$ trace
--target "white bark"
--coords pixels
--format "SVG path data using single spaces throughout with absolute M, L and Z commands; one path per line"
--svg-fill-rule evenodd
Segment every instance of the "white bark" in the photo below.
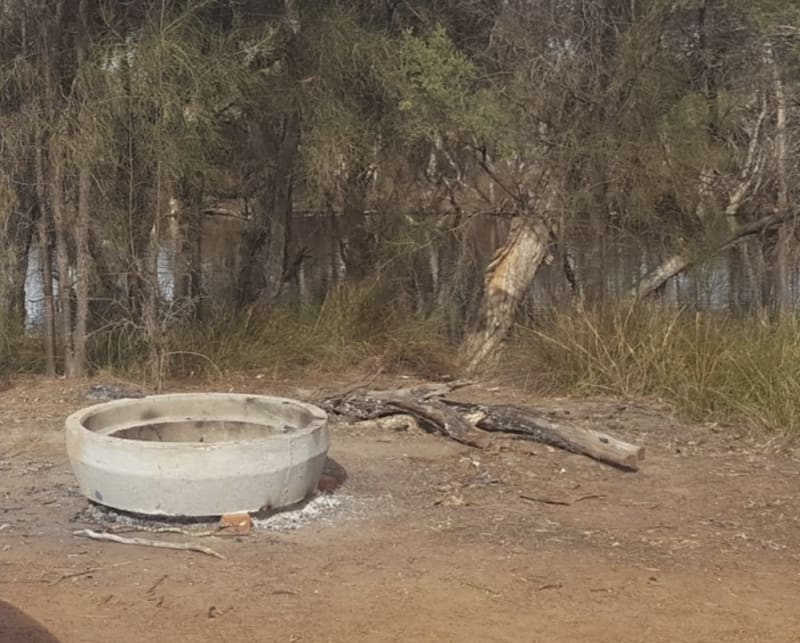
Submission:
M 463 353 L 468 371 L 475 372 L 485 370 L 495 364 L 501 347 L 512 329 L 517 309 L 547 254 L 548 231 L 543 224 L 525 217 L 517 217 L 512 222 L 507 241 L 496 254 L 486 271 L 485 286 L 478 327 L 466 337 L 463 347 Z
M 764 57 L 771 74 L 772 88 L 776 109 L 775 156 L 777 171 L 777 197 L 776 206 L 779 213 L 787 213 L 789 206 L 789 196 L 787 162 L 787 127 L 788 113 L 786 95 L 782 74 L 771 43 L 767 41 L 764 46 Z M 786 221 L 779 230 L 775 278 L 776 293 L 775 291 L 777 312 L 783 316 L 791 311 L 792 299 L 790 290 L 789 263 L 794 226 L 792 222 Z

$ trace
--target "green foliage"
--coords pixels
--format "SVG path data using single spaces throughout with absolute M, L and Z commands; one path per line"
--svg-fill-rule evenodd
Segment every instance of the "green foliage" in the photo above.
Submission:
M 696 419 L 744 422 L 771 430 L 799 432 L 800 426 L 800 318 L 791 318 L 775 324 L 764 324 L 751 319 L 732 319 L 713 314 L 695 315 L 646 307 L 611 308 L 602 312 L 571 311 L 555 314 L 544 329 L 521 328 L 509 353 L 509 370 L 536 388 L 565 392 L 660 398 L 673 403 L 679 410 Z
M 433 140 L 437 134 L 473 134 L 480 138 L 497 134 L 499 126 L 504 124 L 504 115 L 494 94 L 478 85 L 478 69 L 466 56 L 456 48 L 443 26 L 437 25 L 427 34 L 421 36 L 406 30 L 400 39 L 395 68 L 391 70 L 388 78 L 399 112 L 405 115 L 404 129 L 412 139 Z
M 423 35 L 407 30 L 398 35 L 370 29 L 355 14 L 334 5 L 313 15 L 304 27 L 304 79 L 292 90 L 301 104 L 304 119 L 303 154 L 307 187 L 328 193 L 335 189 L 348 170 L 372 163 L 390 167 L 414 152 L 420 143 L 429 143 L 444 136 L 464 140 L 497 138 L 505 116 L 495 95 L 488 89 L 479 87 L 477 68 L 454 44 L 439 24 Z

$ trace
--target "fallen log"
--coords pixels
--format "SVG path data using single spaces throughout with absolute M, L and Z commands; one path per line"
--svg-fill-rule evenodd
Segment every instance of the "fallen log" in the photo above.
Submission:
M 350 393 L 342 397 L 330 398 L 319 404 L 329 412 L 362 421 L 373 420 L 397 414 L 406 414 L 415 418 L 420 426 L 426 430 L 440 433 L 458 442 L 483 449 L 488 443 L 487 438 L 462 416 L 458 411 L 435 399 L 428 399 L 429 392 L 423 393 L 413 388 L 387 391 L 368 391 L 364 393 Z M 418 394 L 419 398 L 411 397 Z
M 594 459 L 626 469 L 634 471 L 638 470 L 645 455 L 645 448 L 622 441 L 606 433 L 580 427 L 573 424 L 555 422 L 545 416 L 526 409 L 512 406 L 495 406 L 460 403 L 444 400 L 445 403 L 474 418 L 477 427 L 486 431 L 509 433 L 572 452 L 588 456 Z
M 556 422 L 543 415 L 527 409 L 505 405 L 470 404 L 440 398 L 453 389 L 448 385 L 437 384 L 412 388 L 350 392 L 317 403 L 333 415 L 359 421 L 374 420 L 398 414 L 406 414 L 414 417 L 422 428 L 444 435 L 460 443 L 483 449 L 489 443 L 483 432 L 498 432 L 511 434 L 589 457 L 626 470 L 637 471 L 646 452 L 643 447 L 622 441 L 608 434 L 567 423 Z
M 417 418 L 422 424 L 426 425 L 460 443 L 480 448 L 488 447 L 488 439 L 469 422 L 456 410 L 437 400 L 428 400 L 422 402 L 399 397 L 395 399 L 388 398 L 396 408 Z

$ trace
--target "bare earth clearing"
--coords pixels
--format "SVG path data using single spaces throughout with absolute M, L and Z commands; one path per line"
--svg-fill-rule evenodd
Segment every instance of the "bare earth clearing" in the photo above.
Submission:
M 347 427 L 333 428 L 331 457 L 346 470 L 347 480 L 334 494 L 340 503 L 317 520 L 295 530 L 258 530 L 246 538 L 193 538 L 226 556 L 222 561 L 199 554 L 90 541 L 72 536 L 72 530 L 98 526 L 87 521 L 86 502 L 78 493 L 63 448 L 63 417 L 89 402 L 82 398 L 87 388 L 58 381 L 22 381 L 0 395 L 0 641 L 43 641 L 31 634 L 9 633 L 13 607 L 41 624 L 63 643 L 166 641 L 759 641 L 800 641 L 800 449 L 789 443 L 729 427 L 690 426 L 673 419 L 666 410 L 608 401 L 541 400 L 474 387 L 456 392 L 456 398 L 532 405 L 647 447 L 647 458 L 640 473 L 625 473 L 579 456 L 497 436 L 484 452 L 439 437 L 405 432 L 366 433 Z M 257 379 L 232 381 L 227 389 L 311 397 L 321 395 L 312 382 L 303 382 L 304 389 Z M 159 534 L 160 539 L 187 540 L 183 535 Z

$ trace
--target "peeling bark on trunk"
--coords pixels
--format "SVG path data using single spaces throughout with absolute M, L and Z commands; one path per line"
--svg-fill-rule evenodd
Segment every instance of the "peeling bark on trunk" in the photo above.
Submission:
M 499 357 L 499 352 L 513 326 L 517 310 L 547 253 L 548 232 L 543 224 L 518 216 L 512 222 L 507 241 L 496 254 L 486 271 L 484 293 L 477 328 L 466 336 L 461 351 L 469 372 L 477 372 L 490 368 Z

